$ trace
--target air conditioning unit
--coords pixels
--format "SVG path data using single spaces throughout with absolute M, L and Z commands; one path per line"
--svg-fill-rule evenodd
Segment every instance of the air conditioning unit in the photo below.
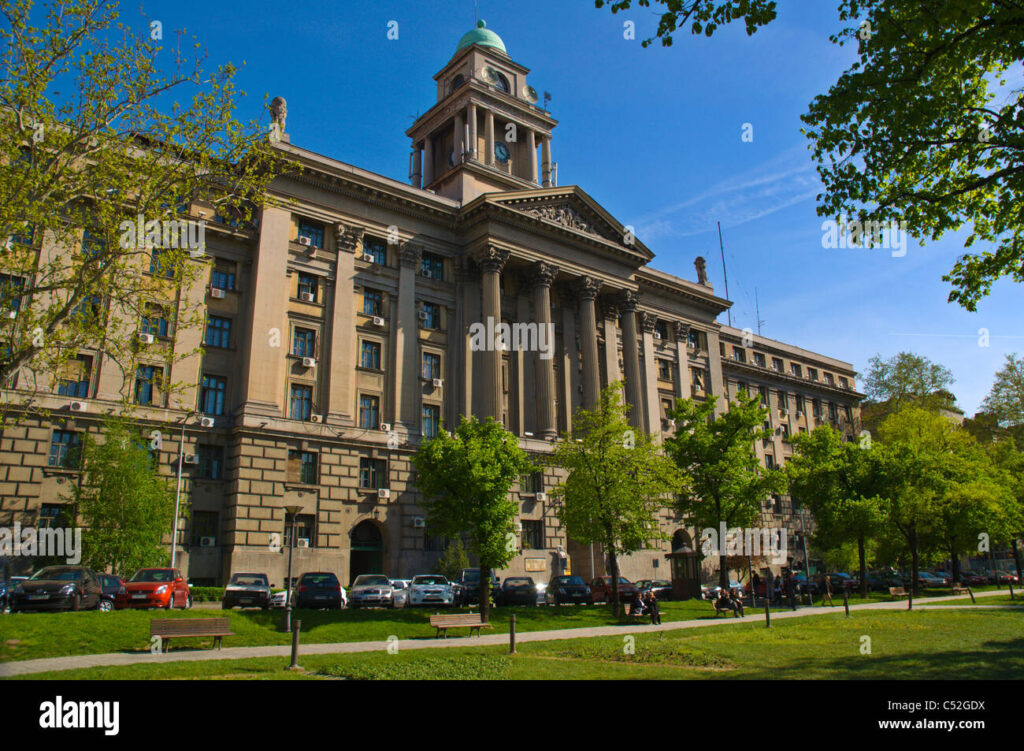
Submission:
M 8 317 L 11 319 L 16 319 L 17 317 L 17 312 L 13 310 L 12 310 L 8 313 Z
M 425 519 L 422 517 L 416 516 L 418 517 L 413 517 L 413 528 L 425 528 Z
M 310 237 L 304 236 L 298 236 L 298 243 L 303 246 L 308 246 L 306 247 L 312 246 L 312 241 Z
M 218 288 L 211 288 L 210 294 L 213 298 L 218 299 L 224 299 L 226 296 L 225 290 Z
M 375 258 L 373 254 L 367 253 L 362 253 L 362 261 L 369 263 L 375 263 Z
M 390 432 L 391 430 L 391 424 L 389 423 L 380 423 L 379 429 L 384 432 Z
M 297 538 L 296 543 L 297 547 L 302 548 L 309 548 L 310 544 L 309 538 Z
M 653 335 L 653 338 L 658 340 L 663 339 L 661 335 L 658 331 L 654 331 L 652 335 Z
M 432 276 L 431 272 L 429 270 L 423 269 L 420 271 L 420 275 L 425 278 L 431 278 Z
M 316 362 L 315 358 L 311 357 L 303 357 L 302 360 L 303 367 L 308 368 L 313 368 L 316 366 Z
M 210 428 L 214 427 L 215 422 L 214 418 L 210 417 L 203 417 L 200 421 L 200 426 L 206 428 Z
M 380 316 L 373 316 L 373 323 L 375 326 L 382 327 L 385 325 L 385 319 Z
M 443 379 L 438 378 L 434 378 L 433 380 L 432 378 L 432 384 L 434 388 L 441 388 L 443 385 Z
M 87 406 L 85 402 L 77 401 L 73 401 L 70 405 L 70 410 L 76 412 L 82 412 L 86 411 Z
M 139 338 L 140 343 L 146 344 L 150 344 L 154 343 L 155 339 L 154 335 L 147 333 L 140 333 L 138 338 Z
M 310 414 L 310 421 L 314 423 L 322 423 L 323 417 L 319 414 Z
M 781 417 L 788 417 L 789 415 L 788 409 L 783 408 L 779 410 L 779 413 Z
M 205 536 L 200 538 L 200 547 L 208 548 L 216 546 L 216 539 L 211 536 Z
M 535 499 L 538 501 L 548 501 L 548 496 L 546 492 L 539 492 L 535 494 Z
M 418 318 L 420 321 L 424 321 L 428 320 L 428 315 L 427 311 L 423 310 L 422 310 L 418 312 Z
M 797 411 L 796 414 L 796 418 L 798 419 L 802 419 L 804 415 L 802 411 Z
M 198 454 L 184 454 L 183 457 L 183 463 L 190 465 L 198 465 L 200 460 Z
M 386 488 L 381 488 L 377 490 L 377 495 L 379 499 L 390 499 L 390 489 Z
M 315 294 L 308 292 L 304 292 L 300 294 L 300 299 L 305 302 L 315 302 Z

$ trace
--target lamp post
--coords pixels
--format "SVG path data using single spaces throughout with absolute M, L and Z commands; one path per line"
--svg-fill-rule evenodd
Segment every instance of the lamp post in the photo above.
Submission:
M 291 525 L 289 537 L 288 550 L 287 584 L 286 587 L 286 632 L 291 632 L 292 594 L 292 561 L 295 538 L 295 517 L 302 507 L 297 505 L 290 505 L 285 507 L 286 515 L 286 526 L 287 524 L 287 516 L 291 516 Z
M 175 570 L 177 540 L 181 494 L 184 451 L 185 430 L 190 414 L 182 420 L 181 432 L 179 443 L 179 451 L 177 473 L 177 483 L 174 519 L 172 531 L 171 552 L 171 557 L 170 568 Z

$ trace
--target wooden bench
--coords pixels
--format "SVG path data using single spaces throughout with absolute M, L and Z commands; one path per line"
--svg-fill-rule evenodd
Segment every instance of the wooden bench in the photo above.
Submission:
M 899 599 L 909 597 L 904 587 L 889 587 L 889 595 L 894 598 Z
M 952 594 L 955 595 L 967 594 L 969 591 L 968 587 L 963 585 L 952 585 Z
M 235 635 L 230 631 L 230 618 L 193 618 L 155 619 L 151 620 L 150 635 L 152 640 L 155 636 L 160 638 L 161 652 L 167 653 L 171 638 L 213 637 L 214 641 L 214 647 L 220 650 L 223 637 Z
M 482 621 L 480 614 L 471 613 L 465 614 L 434 615 L 430 617 L 430 625 L 437 630 L 436 636 L 442 636 L 447 639 L 447 629 L 466 628 L 470 629 L 470 634 L 475 629 L 478 637 L 480 634 L 480 629 L 484 627 L 493 628 L 489 623 Z

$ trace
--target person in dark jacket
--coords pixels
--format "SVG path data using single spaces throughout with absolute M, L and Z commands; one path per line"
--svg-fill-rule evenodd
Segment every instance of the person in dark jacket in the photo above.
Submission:
M 660 612 L 660 608 L 656 597 L 652 589 L 647 592 L 646 607 L 650 615 L 652 625 L 661 625 Z
M 630 616 L 639 616 L 643 614 L 644 610 L 644 603 L 640 594 L 639 590 L 635 595 L 630 607 Z

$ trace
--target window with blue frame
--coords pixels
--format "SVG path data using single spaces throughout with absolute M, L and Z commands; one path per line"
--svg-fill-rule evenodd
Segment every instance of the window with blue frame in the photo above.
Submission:
M 300 299 L 315 302 L 318 298 L 318 278 L 313 275 L 300 273 L 298 277 L 298 294 Z
M 300 219 L 299 224 L 298 233 L 299 237 L 305 237 L 309 238 L 313 247 L 320 248 L 324 248 L 324 225 L 310 220 Z
M 144 406 L 149 406 L 154 404 L 158 391 L 162 374 L 162 369 L 151 365 L 140 365 L 137 369 L 135 388 L 135 403 Z
M 80 355 L 63 364 L 64 377 L 58 381 L 58 395 L 79 399 L 88 398 L 92 365 L 92 356 Z
M 48 465 L 52 467 L 65 468 L 77 468 L 79 463 L 81 439 L 78 432 L 62 430 L 54 430 L 51 437 L 51 442 L 48 460 Z
M 106 244 L 105 239 L 95 232 L 87 229 L 83 233 L 81 249 L 82 254 L 90 258 L 96 258 L 104 251 Z
M 423 252 L 421 259 L 421 270 L 424 276 L 439 281 L 444 279 L 444 267 L 443 258 L 431 253 Z
M 440 305 L 434 303 L 422 302 L 420 309 L 425 314 L 421 318 L 421 324 L 423 328 L 433 330 L 441 329 L 441 309 Z
M 312 414 L 312 387 L 305 385 L 292 385 L 290 392 L 290 404 L 289 415 L 291 419 L 304 420 L 309 420 Z
M 383 292 L 367 288 L 363 292 L 363 313 L 367 315 L 376 316 L 383 316 Z
M 199 477 L 203 479 L 212 480 L 219 480 L 223 479 L 224 458 L 224 448 L 220 446 L 206 445 L 198 445 L 199 467 Z
M 424 405 L 422 409 L 422 432 L 424 437 L 431 438 L 437 435 L 440 421 L 440 407 L 436 405 Z
M 32 246 L 34 239 L 34 227 L 27 225 L 23 225 L 24 229 L 20 232 L 14 232 L 10 238 L 12 243 L 25 246 Z
M 170 278 L 174 278 L 174 265 L 168 253 L 159 248 L 152 248 L 151 255 L 150 273 L 154 275 Z
M 315 357 L 315 352 L 316 332 L 313 330 L 299 327 L 295 327 L 293 334 L 293 340 L 292 355 L 299 357 Z
M 233 263 L 218 260 L 215 264 L 211 277 L 211 287 L 217 289 L 228 291 L 236 290 L 236 280 L 235 267 Z
M 379 398 L 375 396 L 360 396 L 359 419 L 360 428 L 369 429 L 378 429 L 379 423 Z
M 422 355 L 422 378 L 430 380 L 441 377 L 441 358 L 440 354 L 424 352 Z
M 376 370 L 380 370 L 381 354 L 381 343 L 363 340 L 361 344 L 361 355 L 360 366 L 364 368 Z
M 205 345 L 209 347 L 224 348 L 229 348 L 230 344 L 231 319 L 227 318 L 209 315 L 208 317 L 205 340 Z
M 77 318 L 82 322 L 87 324 L 96 320 L 100 315 L 102 304 L 102 300 L 99 296 L 91 295 L 80 301 L 71 312 L 71 316 Z
M 169 323 L 165 309 L 158 305 L 152 304 L 147 304 L 146 309 L 146 313 L 142 319 L 140 328 L 141 332 L 161 337 L 167 337 L 169 330 Z
M 226 378 L 212 375 L 203 375 L 200 392 L 200 410 L 203 414 L 213 416 L 220 416 L 225 414 L 226 398 Z
M 16 313 L 20 311 L 20 306 L 25 282 L 22 277 L 5 274 L 0 274 L 0 309 L 10 311 Z
M 373 263 L 380 265 L 387 265 L 387 243 L 382 239 L 366 236 L 363 241 L 363 253 L 373 256 Z

